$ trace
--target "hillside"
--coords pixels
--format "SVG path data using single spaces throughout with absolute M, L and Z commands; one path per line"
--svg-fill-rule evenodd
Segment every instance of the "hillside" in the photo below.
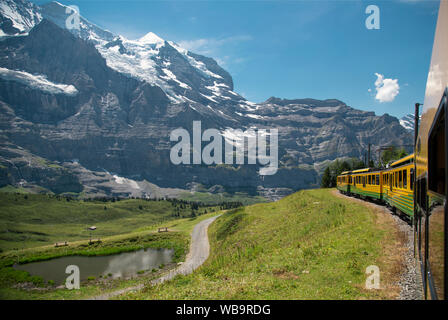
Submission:
M 238 210 L 230 211 L 215 222 L 208 231 L 211 244 L 211 256 L 197 272 L 187 276 L 179 277 L 168 283 L 154 287 L 147 287 L 143 291 L 122 296 L 122 299 L 340 299 L 386 299 L 395 298 L 398 294 L 396 282 L 399 277 L 401 262 L 400 236 L 390 215 L 375 211 L 369 207 L 352 201 L 336 197 L 331 189 L 301 191 L 274 203 L 252 205 Z M 381 290 L 372 291 L 364 289 L 366 277 L 365 270 L 368 265 L 377 265 L 381 271 Z
M 114 200 L 100 200 L 82 201 L 51 195 L 8 193 L 0 192 L 0 252 L 17 249 L 50 245 L 58 242 L 84 240 L 89 239 L 91 233 L 86 229 L 94 224 L 98 229 L 91 235 L 96 238 L 102 238 L 129 233 L 151 227 L 155 225 L 184 218 L 190 218 L 192 214 L 192 203 L 186 202 L 172 202 L 164 200 L 159 201 L 138 199 Z M 207 206 L 199 206 L 194 210 L 195 216 L 218 210 L 220 206 L 211 205 Z

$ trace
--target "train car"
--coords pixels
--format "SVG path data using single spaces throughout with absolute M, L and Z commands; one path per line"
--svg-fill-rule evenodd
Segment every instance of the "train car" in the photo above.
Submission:
M 345 194 L 350 194 L 351 180 L 350 171 L 344 171 L 346 172 L 342 172 L 337 178 L 337 189 L 341 192 Z
M 369 168 L 365 168 L 363 169 L 353 170 L 351 173 L 352 183 L 350 187 L 351 193 L 359 196 L 365 198 L 370 198 L 375 199 L 382 200 L 382 171 Z
M 415 129 L 414 154 L 410 155 L 392 163 L 389 168 L 382 170 L 375 170 L 368 168 L 345 172 L 344 179 L 338 179 L 338 189 L 345 191 L 349 189 L 351 194 L 367 198 L 379 199 L 410 217 L 413 223 L 415 256 L 420 268 L 423 285 L 424 299 L 448 299 L 448 168 L 448 31 L 448 1 L 440 1 L 440 5 L 430 67 L 428 75 L 420 126 L 419 117 L 415 116 Z M 348 178 L 348 186 L 343 185 Z M 418 115 L 418 103 L 415 110 Z
M 448 1 L 440 1 L 439 10 L 430 66 L 428 75 L 420 126 L 416 126 L 415 155 L 416 180 L 415 185 L 414 222 L 416 255 L 420 263 L 425 299 L 447 299 L 448 279 L 447 225 L 448 209 L 446 204 L 448 179 L 447 169 L 448 165 L 448 132 L 447 128 L 448 116 Z
M 413 187 L 414 181 L 414 155 L 412 154 L 392 163 L 389 168 L 383 171 L 383 181 L 382 185 L 383 189 L 383 198 L 386 203 L 395 210 L 397 209 L 408 217 L 412 221 L 414 213 Z

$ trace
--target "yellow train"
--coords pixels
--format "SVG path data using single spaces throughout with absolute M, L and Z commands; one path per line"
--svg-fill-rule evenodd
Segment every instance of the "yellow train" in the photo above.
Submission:
M 389 206 L 394 210 L 405 215 L 412 221 L 414 217 L 414 186 L 415 180 L 414 171 L 415 173 L 414 153 L 392 163 L 388 169 L 375 169 L 367 168 L 342 172 L 337 181 L 337 188 L 343 193 L 360 197 L 380 200 Z M 432 192 L 428 190 L 428 200 L 429 206 L 435 206 L 444 202 L 444 197 L 437 193 Z
M 337 179 L 337 189 L 346 194 L 353 195 L 363 198 L 375 199 L 383 202 L 395 210 L 401 212 L 412 220 L 414 214 L 413 205 L 414 154 L 413 154 L 392 163 L 388 169 L 375 169 L 367 168 L 343 172 Z
M 374 199 L 388 205 L 394 210 L 404 214 L 413 223 L 415 256 L 421 274 L 425 299 L 448 299 L 448 207 L 446 203 L 448 196 L 448 92 L 448 1 L 440 1 L 440 6 L 432 54 L 420 124 L 419 117 L 415 117 L 415 128 L 414 153 L 395 162 L 385 169 L 374 169 L 368 168 L 343 172 L 337 179 L 337 188 L 344 193 L 364 198 Z M 416 104 L 416 115 L 420 106 Z

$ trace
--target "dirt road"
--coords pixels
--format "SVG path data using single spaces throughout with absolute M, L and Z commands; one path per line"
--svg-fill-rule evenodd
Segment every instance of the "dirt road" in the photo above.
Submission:
M 216 217 L 209 218 L 198 223 L 194 228 L 191 235 L 191 239 L 190 250 L 186 257 L 185 262 L 161 277 L 153 280 L 150 282 L 152 285 L 162 283 L 165 281 L 169 280 L 180 274 L 185 275 L 191 273 L 205 262 L 209 255 L 210 248 L 207 231 L 210 224 L 220 216 L 214 216 Z M 127 292 L 140 290 L 144 287 L 144 283 L 140 285 L 119 290 L 91 298 L 94 300 L 106 300 L 112 297 L 120 295 Z

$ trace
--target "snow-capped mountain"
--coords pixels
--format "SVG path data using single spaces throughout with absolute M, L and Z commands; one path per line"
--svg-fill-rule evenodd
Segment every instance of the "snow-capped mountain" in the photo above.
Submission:
M 11 36 L 24 35 L 33 27 L 42 20 L 42 16 L 40 12 L 40 8 L 27 0 L 2 0 L 0 3 L 0 37 Z
M 211 58 L 195 54 L 150 32 L 139 39 L 133 40 L 111 33 L 79 16 L 79 29 L 66 29 L 67 18 L 74 14 L 73 10 L 57 2 L 36 6 L 24 0 L 0 0 L 0 154 L 0 186 L 26 180 L 57 192 L 63 190 L 77 192 L 84 181 L 96 181 L 116 176 L 135 181 L 148 181 L 163 187 L 187 188 L 192 182 L 208 186 L 221 185 L 232 190 L 240 188 L 257 192 L 270 192 L 274 189 L 294 190 L 317 186 L 319 178 L 318 164 L 341 157 L 360 157 L 370 143 L 375 146 L 411 144 L 412 136 L 395 118 L 388 115 L 377 116 L 373 113 L 355 109 L 336 99 L 321 100 L 309 99 L 286 100 L 273 97 L 262 103 L 249 102 L 233 91 L 233 78 Z M 201 120 L 203 130 L 210 128 L 219 129 L 225 138 L 233 138 L 233 129 L 262 128 L 266 129 L 277 128 L 279 135 L 279 169 L 275 175 L 262 177 L 258 174 L 260 166 L 175 166 L 170 161 L 170 132 L 180 127 L 190 131 L 194 120 Z M 122 194 L 124 188 L 117 188 L 115 179 L 106 183 L 88 183 L 90 188 L 102 189 L 100 194 Z M 32 159 L 46 159 L 50 163 L 57 161 L 61 167 L 45 166 L 45 161 Z M 97 174 L 101 171 L 109 173 L 100 179 Z
M 406 129 L 412 131 L 414 130 L 414 124 L 415 120 L 414 118 L 414 114 L 408 114 L 404 116 L 399 120 L 399 121 L 402 126 Z
M 3 23 L 0 27 L 0 36 L 25 34 L 43 19 L 48 19 L 62 28 L 67 28 L 67 23 L 71 33 L 94 44 L 96 48 L 105 59 L 109 67 L 119 72 L 159 87 L 165 92 L 172 103 L 190 103 L 194 109 L 194 104 L 200 104 L 208 106 L 210 110 L 225 112 L 226 108 L 222 108 L 230 100 L 240 102 L 243 106 L 247 106 L 246 100 L 233 91 L 233 84 L 231 76 L 212 59 L 190 52 L 171 41 L 167 41 L 150 32 L 139 39 L 131 40 L 120 35 L 116 35 L 95 25 L 79 15 L 79 28 L 73 27 L 73 16 L 78 14 L 72 8 L 56 2 L 50 2 L 39 7 L 23 0 L 17 1 L 8 0 L 0 6 L 0 13 L 4 20 L 9 18 L 20 32 L 8 33 L 8 29 L 3 30 Z M 244 109 L 242 109 L 240 113 L 244 113 Z

